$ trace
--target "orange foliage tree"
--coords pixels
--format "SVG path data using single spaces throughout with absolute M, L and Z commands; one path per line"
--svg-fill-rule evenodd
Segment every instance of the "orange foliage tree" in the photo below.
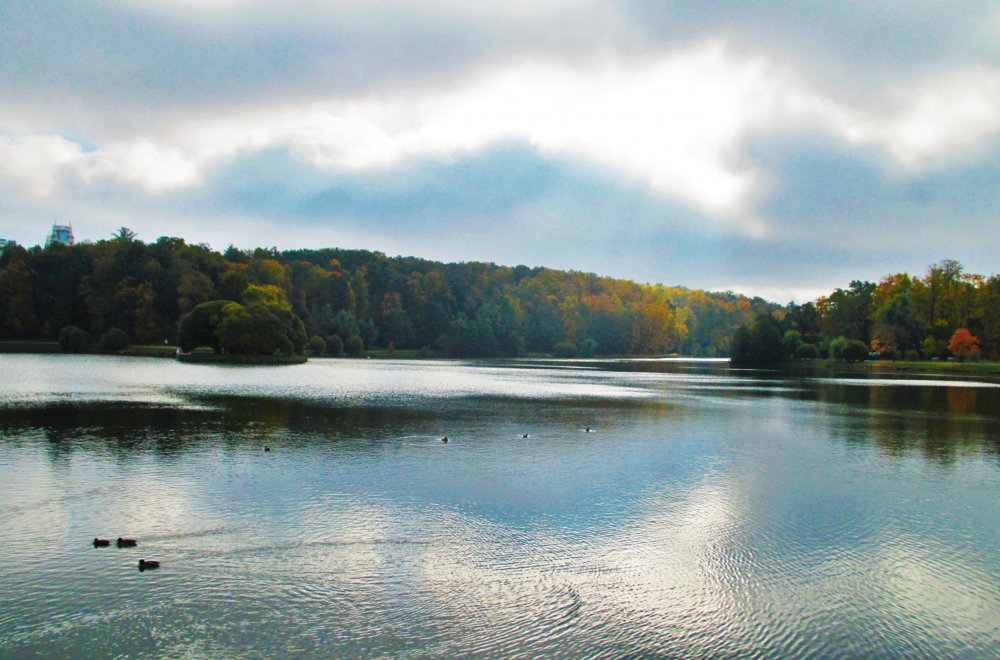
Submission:
M 979 352 L 977 338 L 970 333 L 966 328 L 958 328 L 953 335 L 949 343 L 949 349 L 955 356 L 961 360 L 969 356 Z

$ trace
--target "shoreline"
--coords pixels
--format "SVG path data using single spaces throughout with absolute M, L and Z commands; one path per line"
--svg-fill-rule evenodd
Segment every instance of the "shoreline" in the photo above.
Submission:
M 133 345 L 117 353 L 106 353 L 98 349 L 77 353 L 62 352 L 57 342 L 35 341 L 0 341 L 0 354 L 38 354 L 115 355 L 164 359 L 169 358 L 189 363 L 244 364 L 298 364 L 306 362 L 309 357 L 324 359 L 428 360 L 480 359 L 445 356 L 441 351 L 425 352 L 419 349 L 401 349 L 391 352 L 386 349 L 374 349 L 355 356 L 333 356 L 325 355 L 283 356 L 221 355 L 205 353 L 178 354 L 176 345 Z M 899 361 L 883 360 L 848 362 L 825 359 L 811 360 L 794 360 L 769 368 L 774 370 L 791 371 L 846 370 L 869 373 L 916 372 L 928 372 L 966 374 L 1000 374 L 1000 362 Z M 505 358 L 520 360 L 556 360 L 569 362 L 590 360 L 653 361 L 670 359 L 680 361 L 727 363 L 721 358 L 705 358 L 673 354 L 661 356 L 639 355 L 598 355 L 591 358 L 561 358 L 551 355 L 533 353 L 519 358 Z M 506 359 L 502 358 L 481 358 L 486 359 Z

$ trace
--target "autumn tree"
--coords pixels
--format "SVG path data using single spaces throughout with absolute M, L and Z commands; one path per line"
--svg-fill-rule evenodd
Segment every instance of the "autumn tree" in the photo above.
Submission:
M 958 328 L 951 338 L 948 347 L 952 354 L 961 361 L 968 357 L 978 355 L 979 349 L 976 337 L 972 335 L 966 328 Z

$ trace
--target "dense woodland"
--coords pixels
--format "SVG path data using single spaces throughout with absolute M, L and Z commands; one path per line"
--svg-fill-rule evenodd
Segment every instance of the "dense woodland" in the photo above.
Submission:
M 113 239 L 68 246 L 56 243 L 46 248 L 8 245 L 0 256 L 0 338 L 10 340 L 60 339 L 79 347 L 109 336 L 113 345 L 175 343 L 186 326 L 187 344 L 228 348 L 232 352 L 302 351 L 309 336 L 314 352 L 357 352 L 365 348 L 426 349 L 457 357 L 517 356 L 535 352 L 571 356 L 679 353 L 694 356 L 728 356 L 747 363 L 773 362 L 792 357 L 865 358 L 872 352 L 891 359 L 1000 358 L 1000 278 L 968 274 L 953 260 L 932 266 L 921 278 L 897 273 L 877 283 L 857 281 L 814 302 L 781 307 L 759 298 L 618 280 L 580 272 L 478 263 L 444 263 L 363 250 L 241 250 L 231 247 L 222 252 L 167 236 L 146 244 L 124 227 Z
M 364 348 L 427 349 L 447 355 L 477 357 L 553 353 L 562 355 L 679 353 L 698 356 L 728 356 L 730 338 L 739 326 L 780 308 L 760 298 L 655 285 L 644 285 L 580 272 L 478 263 L 444 263 L 361 250 L 326 249 L 281 251 L 270 249 L 217 251 L 168 236 L 147 244 L 123 228 L 115 238 L 70 246 L 55 244 L 45 248 L 8 245 L 0 258 L 0 333 L 3 339 L 56 339 L 66 327 L 80 328 L 62 336 L 99 339 L 116 328 L 137 344 L 176 343 L 184 316 L 203 305 L 189 321 L 189 342 L 210 345 L 212 334 L 222 333 L 236 342 L 243 327 L 273 327 L 274 340 L 234 351 L 263 352 L 290 339 L 299 351 L 305 336 L 325 339 L 310 346 L 334 352 Z M 204 305 L 213 301 L 232 301 L 235 305 Z
M 947 260 L 930 267 L 921 278 L 902 273 L 886 277 L 878 283 L 853 281 L 848 289 L 838 289 L 814 302 L 759 315 L 755 321 L 742 327 L 734 337 L 732 351 L 734 361 L 750 364 L 773 363 L 790 358 L 831 358 L 857 360 L 869 358 L 920 360 L 939 359 L 981 359 L 1000 360 L 1000 277 L 968 274 L 958 262 Z

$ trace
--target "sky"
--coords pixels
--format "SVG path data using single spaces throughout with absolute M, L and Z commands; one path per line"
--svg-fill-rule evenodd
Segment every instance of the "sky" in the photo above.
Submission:
M 995 1 L 861 0 L 792 3 L 767 0 L 510 0 L 506 2 L 424 0 L 4 0 L 0 13 L 0 236 L 27 245 L 42 243 L 52 223 L 72 224 L 78 240 L 99 240 L 125 225 L 149 242 L 168 234 L 215 247 L 362 248 L 447 261 L 478 261 L 573 269 L 645 282 L 744 292 L 780 302 L 809 300 L 856 279 L 874 280 L 897 271 L 921 272 L 941 259 L 958 259 L 971 272 L 994 274 L 1000 227 L 1000 8 Z

